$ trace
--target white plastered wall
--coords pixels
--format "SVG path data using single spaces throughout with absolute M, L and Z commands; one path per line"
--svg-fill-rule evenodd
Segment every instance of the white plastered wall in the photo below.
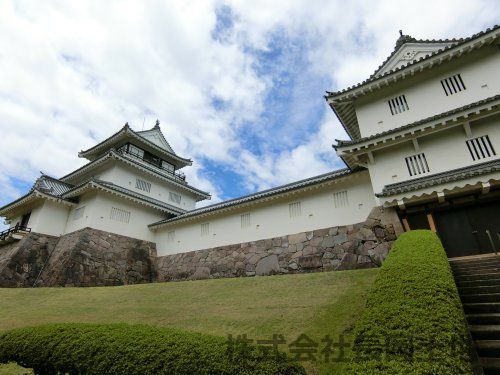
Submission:
M 99 177 L 100 179 L 105 180 L 139 193 L 183 209 L 186 210 L 191 210 L 195 208 L 196 202 L 193 195 L 184 189 L 178 187 L 163 180 L 164 179 L 156 178 L 149 174 L 143 173 L 136 169 L 122 164 L 116 164 Z M 151 184 L 151 188 L 149 193 L 145 191 L 136 188 L 136 177 Z M 168 195 L 171 192 L 181 195 L 181 200 L 180 204 L 170 200 Z
M 474 161 L 471 156 L 466 144 L 467 137 L 463 126 L 457 126 L 450 129 L 435 133 L 418 139 L 419 151 L 415 151 L 414 144 L 410 141 L 374 152 L 374 164 L 369 164 L 369 169 L 373 186 L 375 193 L 380 193 L 385 185 L 409 180 L 476 164 L 498 159 L 500 151 L 500 115 L 495 115 L 490 117 L 471 123 L 472 138 L 488 135 L 490 140 L 497 155 L 487 158 Z M 418 153 L 424 153 L 430 169 L 429 173 L 414 176 L 410 176 L 404 158 Z
M 154 234 L 148 229 L 147 225 L 165 218 L 164 214 L 158 210 L 143 205 L 137 204 L 127 199 L 117 197 L 107 193 L 102 192 L 96 193 L 92 193 L 83 195 L 78 206 L 71 210 L 66 227 L 66 234 L 87 227 L 93 228 L 143 240 L 154 241 Z M 113 207 L 126 212 L 130 213 L 128 223 L 111 219 L 111 211 Z M 83 217 L 75 220 L 74 210 L 81 207 L 85 207 Z
M 160 228 L 155 231 L 158 255 L 164 255 L 269 238 L 334 226 L 353 224 L 364 221 L 376 203 L 367 171 L 355 174 L 350 178 L 324 188 L 312 190 L 283 198 L 252 205 L 244 208 L 223 212 L 219 214 L 202 217 L 186 223 L 181 223 Z M 347 191 L 349 204 L 344 207 L 334 208 L 333 192 Z M 289 203 L 300 202 L 301 210 L 301 217 L 290 218 Z M 240 215 L 250 213 L 250 227 L 242 228 Z M 202 223 L 209 223 L 209 234 L 201 236 L 201 227 Z M 173 241 L 170 234 L 168 233 L 174 231 Z
M 66 205 L 48 200 L 40 200 L 33 205 L 27 227 L 31 228 L 32 232 L 40 233 L 49 235 L 58 236 L 64 234 L 68 215 L 70 208 Z M 10 226 L 13 227 L 22 220 L 22 215 L 12 219 Z M 30 210 L 28 208 L 26 212 Z
M 497 71 L 500 64 L 500 55 L 495 47 L 489 47 L 471 54 L 434 68 L 429 71 L 417 74 L 413 77 L 403 80 L 384 89 L 375 91 L 372 95 L 363 96 L 356 104 L 356 112 L 362 138 L 392 129 L 469 104 L 496 95 L 500 93 L 500 76 Z M 467 90 L 446 97 L 446 95 L 439 80 L 460 73 Z M 392 116 L 387 101 L 404 93 L 410 110 Z

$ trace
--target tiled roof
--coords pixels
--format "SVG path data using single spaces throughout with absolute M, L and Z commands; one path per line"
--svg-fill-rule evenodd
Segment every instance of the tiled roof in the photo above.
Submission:
M 73 188 L 73 185 L 67 184 L 47 175 L 43 174 L 38 178 L 28 192 L 24 195 L 0 208 L 0 212 L 4 212 L 10 208 L 26 202 L 30 200 L 42 197 L 47 197 L 56 199 L 59 201 L 64 201 L 70 204 L 74 204 L 74 199 L 65 199 L 61 195 Z
M 334 92 L 327 91 L 327 97 L 334 96 L 344 93 L 380 78 L 404 69 L 409 66 L 420 62 L 431 57 L 482 36 L 492 31 L 499 29 L 500 25 L 496 25 L 492 27 L 477 33 L 469 37 L 456 39 L 442 39 L 422 40 L 418 40 L 407 35 L 404 35 L 397 40 L 395 49 L 389 56 L 375 71 L 369 78 L 359 83 L 344 89 Z M 442 48 L 436 51 L 426 55 L 415 61 L 409 61 L 408 64 L 402 66 L 392 70 L 388 71 L 381 75 L 377 75 L 377 73 L 394 55 L 401 47 L 405 43 L 410 43 L 408 42 L 417 43 L 452 43 L 450 46 Z
M 34 187 L 39 190 L 45 193 L 56 196 L 60 196 L 73 187 L 74 185 L 69 184 L 47 175 L 43 175 L 36 180 Z
M 166 149 L 157 145 L 149 140 L 143 137 L 137 132 L 131 129 L 127 122 L 121 129 L 112 135 L 101 142 L 86 150 L 82 150 L 79 154 L 80 157 L 85 157 L 100 149 L 107 145 L 111 145 L 114 140 L 118 139 L 127 135 L 139 140 L 153 149 L 158 151 L 164 154 L 164 155 L 168 155 L 171 159 L 179 161 L 183 165 L 191 165 L 192 161 L 189 159 L 183 158 L 179 156 L 172 151 Z
M 174 218 L 163 220 L 149 225 L 149 227 L 155 227 L 164 224 L 176 221 L 206 213 L 234 206 L 264 198 L 287 192 L 335 179 L 346 176 L 355 172 L 348 168 L 344 168 L 335 171 L 316 176 L 284 185 L 262 191 L 241 197 L 225 201 L 190 211 Z
M 381 193 L 375 194 L 378 197 L 388 197 L 394 195 L 408 192 L 446 183 L 457 181 L 498 171 L 500 171 L 500 159 L 495 160 L 460 168 L 407 181 L 386 185 L 383 189 Z
M 493 102 L 500 99 L 500 94 L 457 108 L 420 120 L 402 126 L 397 128 L 392 129 L 369 136 L 353 140 L 336 140 L 337 144 L 333 147 L 337 148 L 345 146 L 351 146 L 363 143 L 363 142 L 396 133 L 402 130 L 410 129 L 417 126 L 449 116 L 464 111 L 489 103 Z

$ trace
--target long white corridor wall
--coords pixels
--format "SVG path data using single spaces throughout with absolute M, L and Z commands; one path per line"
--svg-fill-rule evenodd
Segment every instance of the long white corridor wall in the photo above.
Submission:
M 278 197 L 271 201 L 257 201 L 243 207 L 237 206 L 230 210 L 213 212 L 209 215 L 199 215 L 186 222 L 174 222 L 155 230 L 158 255 L 166 255 L 276 237 L 323 228 L 359 223 L 364 221 L 376 204 L 371 182 L 367 170 L 351 174 L 330 185 L 303 191 L 299 190 L 293 193 Z

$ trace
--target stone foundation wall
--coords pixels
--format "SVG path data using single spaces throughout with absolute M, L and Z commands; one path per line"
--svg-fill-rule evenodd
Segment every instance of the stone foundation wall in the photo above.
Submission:
M 136 239 L 89 228 L 84 229 L 62 236 L 56 246 L 38 281 L 36 286 L 97 286 L 120 285 L 155 282 L 154 260 L 156 256 L 156 245 L 151 242 Z
M 89 228 L 84 229 L 59 237 L 52 237 L 35 233 L 31 233 L 19 241 L 0 247 L 0 287 L 28 287 L 37 286 L 93 286 L 120 285 L 155 282 L 156 278 L 154 263 L 156 256 L 156 245 L 153 243 Z
M 43 267 L 48 256 L 55 246 L 59 238 L 35 233 L 31 233 L 22 239 L 0 247 L 0 287 L 32 287 L 35 281 Z
M 376 207 L 365 222 L 352 225 L 326 228 L 268 239 L 158 257 L 154 243 L 87 228 L 59 237 L 54 237 L 32 233 L 21 240 L 0 247 L 0 287 L 65 286 L 97 286 L 120 285 L 178 280 L 232 277 L 339 270 L 378 267 L 385 258 L 393 242 L 403 231 L 395 210 Z
M 393 209 L 386 209 L 375 207 L 365 222 L 352 225 L 326 228 L 279 237 L 159 257 L 155 261 L 159 281 L 232 277 L 262 275 L 325 271 L 379 267 L 385 258 L 393 242 L 403 230 L 396 213 Z

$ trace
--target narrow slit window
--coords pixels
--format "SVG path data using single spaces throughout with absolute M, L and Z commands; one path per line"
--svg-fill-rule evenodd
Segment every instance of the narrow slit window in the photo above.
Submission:
M 447 97 L 448 96 L 453 95 L 462 91 L 466 91 L 466 87 L 460 74 L 457 74 L 450 77 L 445 78 L 440 81 L 443 89 Z
M 301 202 L 295 202 L 289 204 L 289 212 L 290 218 L 294 218 L 299 217 L 302 215 L 301 206 Z
M 401 95 L 394 98 L 392 98 L 388 100 L 388 104 L 390 109 L 391 115 L 395 115 L 409 110 L 409 106 L 406 98 L 405 95 Z
M 174 242 L 175 238 L 175 230 L 174 230 L 167 232 L 167 242 Z
M 136 188 L 145 192 L 150 193 L 151 185 L 151 183 L 145 181 L 137 178 L 136 181 Z
M 246 213 L 241 215 L 241 228 L 249 228 L 251 225 L 250 217 L 250 213 Z
M 348 199 L 348 195 L 347 191 L 339 191 L 341 192 L 337 192 L 333 193 L 334 203 L 334 207 L 336 208 L 347 207 L 349 204 Z
M 81 206 L 83 207 L 76 208 L 74 211 L 73 216 L 73 221 L 81 219 L 83 217 L 85 209 L 85 206 Z
M 176 193 L 170 192 L 169 193 L 169 200 L 178 204 L 182 203 L 181 202 L 181 195 Z
M 406 165 L 410 176 L 413 176 L 427 173 L 431 172 L 424 153 L 421 153 L 416 155 L 410 156 L 405 158 Z
M 120 222 L 125 223 L 129 223 L 130 221 L 130 212 L 125 210 L 120 209 L 112 206 L 110 214 L 110 218 L 111 220 Z
M 210 233 L 210 228 L 209 224 L 211 223 L 205 223 L 201 224 L 201 236 L 208 236 Z
M 488 135 L 483 136 L 467 140 L 466 145 L 471 156 L 473 161 L 479 160 L 491 157 L 497 155 L 490 140 Z

